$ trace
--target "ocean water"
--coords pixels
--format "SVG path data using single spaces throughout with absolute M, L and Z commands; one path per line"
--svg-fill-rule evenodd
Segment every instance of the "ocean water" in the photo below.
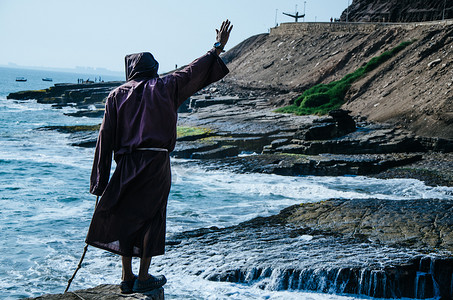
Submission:
M 32 100 L 24 101 L 6 100 L 8 93 L 21 90 L 45 88 L 59 82 L 77 82 L 77 78 L 89 78 L 75 74 L 0 68 L 0 155 L 0 254 L 0 299 L 17 299 L 51 293 L 62 293 L 79 260 L 96 199 L 88 191 L 93 149 L 71 147 L 68 135 L 39 128 L 51 125 L 99 124 L 102 119 L 68 117 L 63 114 L 74 110 L 70 107 L 58 110 Z M 425 198 L 453 199 L 453 189 L 445 187 L 428 187 L 418 180 L 401 179 L 383 180 L 365 177 L 288 177 L 264 174 L 235 174 L 224 171 L 207 171 L 186 163 L 182 160 L 172 160 L 173 184 L 169 200 L 167 230 L 169 236 L 180 231 L 212 226 L 223 227 L 237 224 L 257 216 L 269 216 L 290 205 L 306 202 L 322 201 L 331 198 L 378 198 L 395 200 Z M 213 282 L 194 276 L 187 275 L 168 264 L 168 269 L 162 271 L 168 275 L 169 282 L 165 288 L 166 299 L 356 299 L 350 296 L 288 291 L 263 290 L 249 285 Z M 71 286 L 71 290 L 91 287 L 104 283 L 119 283 L 121 274 L 120 260 L 118 256 L 90 247 L 81 269 Z M 17 76 L 27 77 L 28 81 L 24 83 L 14 82 Z M 52 77 L 54 82 L 42 82 L 41 77 Z M 105 78 L 118 81 L 123 78 Z

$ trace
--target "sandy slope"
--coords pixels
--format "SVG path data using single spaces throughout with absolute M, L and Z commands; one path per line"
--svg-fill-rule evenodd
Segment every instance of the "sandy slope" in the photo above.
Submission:
M 329 30 L 326 23 L 317 30 L 293 32 L 285 34 L 265 34 L 252 37 L 227 52 L 223 58 L 227 61 L 231 72 L 225 81 L 229 84 L 272 91 L 279 91 L 280 96 L 274 97 L 270 103 L 276 106 L 291 102 L 299 93 L 317 83 L 326 83 L 340 79 L 345 75 L 352 72 L 373 58 L 405 41 L 416 41 L 395 57 L 354 84 L 346 97 L 347 102 L 343 108 L 351 110 L 353 114 L 367 117 L 370 121 L 390 122 L 414 131 L 418 135 L 434 137 L 453 138 L 453 94 L 452 90 L 453 76 L 452 62 L 453 58 L 453 21 L 437 23 L 427 23 L 414 26 L 379 26 L 370 32 L 351 29 L 345 30 Z

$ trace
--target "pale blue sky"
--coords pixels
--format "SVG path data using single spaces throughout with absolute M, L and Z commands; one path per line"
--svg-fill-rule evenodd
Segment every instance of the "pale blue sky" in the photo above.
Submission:
M 215 41 L 215 28 L 219 28 L 221 21 L 229 17 L 234 27 L 227 50 L 252 35 L 266 32 L 275 25 L 276 8 L 278 9 L 277 23 L 293 21 L 281 12 L 294 13 L 297 4 L 298 12 L 303 13 L 305 1 L 283 0 L 263 0 L 259 1 L 241 0 L 226 0 L 220 1 L 208 0 L 174 1 L 134 0 L 127 1 L 107 0 L 0 0 L 0 65 L 11 63 L 27 66 L 59 67 L 70 68 L 78 66 L 110 69 L 116 71 L 123 71 L 123 61 L 126 54 L 144 51 L 152 52 L 161 65 L 160 71 L 168 71 L 174 68 L 175 64 L 181 65 L 186 64 L 209 50 Z M 329 21 L 330 17 L 339 17 L 348 4 L 349 0 L 306 0 L 305 8 L 306 16 L 305 21 Z

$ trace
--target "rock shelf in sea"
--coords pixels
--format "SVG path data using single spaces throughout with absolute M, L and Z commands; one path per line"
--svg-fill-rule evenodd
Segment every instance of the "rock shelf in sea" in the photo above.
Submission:
M 453 200 L 424 199 L 395 201 L 391 200 L 361 199 L 352 200 L 334 199 L 325 202 L 296 205 L 283 210 L 277 215 L 264 218 L 260 217 L 233 227 L 200 229 L 175 235 L 169 243 L 167 253 L 158 264 L 163 271 L 168 263 L 181 272 L 202 277 L 214 281 L 234 282 L 272 290 L 302 290 L 326 293 L 353 294 L 382 298 L 432 298 L 439 295 L 442 299 L 451 299 L 451 282 L 453 274 L 453 257 L 449 254 L 453 248 L 453 236 L 450 229 L 453 225 Z
M 75 106 L 81 110 L 74 116 L 81 116 L 86 115 L 92 117 L 103 117 L 104 108 L 103 101 L 108 96 L 109 92 L 123 83 L 119 81 L 113 81 L 111 82 L 88 83 L 76 84 L 64 83 L 56 84 L 48 89 L 16 92 L 8 94 L 7 99 L 24 100 L 34 99 L 39 103 L 48 104 L 52 104 L 56 109 L 64 106 Z

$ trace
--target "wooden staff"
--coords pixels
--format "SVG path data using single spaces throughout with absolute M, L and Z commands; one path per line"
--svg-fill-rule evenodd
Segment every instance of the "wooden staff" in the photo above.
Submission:
M 65 293 L 67 292 L 72 282 L 76 275 L 76 274 L 81 267 L 82 265 L 83 260 L 85 256 L 89 245 L 87 243 L 84 248 L 83 253 L 81 257 L 78 265 L 71 278 L 69 279 L 68 284 L 64 292 Z M 95 208 L 96 208 L 98 203 L 99 197 L 98 195 L 96 199 Z

